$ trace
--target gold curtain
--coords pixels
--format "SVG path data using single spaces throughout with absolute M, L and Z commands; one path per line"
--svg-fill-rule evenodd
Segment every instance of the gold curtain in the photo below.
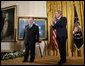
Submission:
M 72 52 L 74 51 L 72 49 L 73 45 L 72 47 L 73 43 L 73 39 L 72 34 L 74 22 L 74 6 L 75 4 L 78 15 L 79 19 L 81 23 L 80 23 L 82 27 L 82 31 L 84 32 L 84 12 L 83 14 L 84 10 L 84 2 L 82 1 L 74 1 L 76 2 L 72 1 L 47 1 L 46 4 L 47 9 L 46 7 L 47 11 L 48 23 L 48 28 L 51 28 L 50 27 L 52 23 L 52 19 L 54 18 L 54 15 L 57 10 L 61 10 L 63 12 L 63 16 L 67 17 L 67 25 L 68 37 L 66 47 L 67 54 L 68 56 L 72 56 L 73 55 Z M 48 42 L 51 46 L 50 41 L 51 41 L 50 38 L 50 29 L 49 29 L 48 30 Z M 79 4 L 80 4 L 80 5 L 79 6 Z M 80 10 L 80 8 L 81 8 L 81 9 Z
M 75 6 L 77 11 L 80 24 L 83 34 L 84 36 L 84 1 L 75 1 L 74 4 L 75 2 Z
M 72 37 L 73 33 L 73 29 L 74 19 L 74 12 L 73 1 L 67 1 L 67 17 L 66 15 L 67 19 L 67 25 L 68 37 L 68 47 L 67 45 L 68 51 L 68 55 L 71 56 L 72 56 L 72 52 L 71 49 L 72 51 L 72 47 L 73 41 L 72 43 L 73 39 L 73 35 Z
M 81 29 L 83 36 L 84 39 L 84 1 L 74 1 L 74 5 L 75 5 L 78 16 L 80 25 L 81 27 Z M 84 56 L 84 48 L 81 48 L 81 51 L 78 52 L 81 53 L 81 56 Z

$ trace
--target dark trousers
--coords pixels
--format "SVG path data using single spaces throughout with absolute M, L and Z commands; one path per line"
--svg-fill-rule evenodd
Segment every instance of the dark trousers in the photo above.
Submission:
M 60 56 L 60 59 L 61 57 L 60 61 L 66 61 L 66 37 L 59 37 L 57 38 L 58 42 L 58 44 Z
M 28 61 L 28 58 L 30 54 L 30 61 L 34 61 L 35 57 L 35 43 L 30 43 L 29 45 L 29 43 L 25 45 L 25 52 L 24 57 L 24 61 Z M 29 52 L 30 52 L 30 53 L 29 54 Z

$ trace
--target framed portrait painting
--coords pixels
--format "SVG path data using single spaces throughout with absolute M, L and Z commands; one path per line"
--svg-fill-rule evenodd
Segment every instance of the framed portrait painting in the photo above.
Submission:
M 40 40 L 47 39 L 47 19 L 46 18 L 34 17 L 32 18 L 34 18 L 34 22 L 39 28 L 39 30 Z M 29 17 L 19 17 L 18 20 L 18 39 L 21 39 L 22 41 L 24 32 L 25 27 L 28 23 L 28 21 Z
M 16 5 L 14 5 L 12 6 L 6 7 L 1 9 L 2 13 L 1 27 L 1 41 L 16 41 L 15 37 L 16 39 L 15 30 L 16 16 Z

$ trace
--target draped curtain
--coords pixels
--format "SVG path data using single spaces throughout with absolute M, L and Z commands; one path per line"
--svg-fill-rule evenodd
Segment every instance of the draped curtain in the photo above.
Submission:
M 84 39 L 84 1 L 74 1 L 74 5 L 75 5 L 78 16 L 80 25 L 81 26 L 81 30 L 83 35 L 83 41 Z M 81 51 L 78 53 L 82 55 L 80 56 L 84 56 L 84 48 L 81 48 Z M 77 53 L 76 52 L 76 54 L 77 54 Z
M 76 8 L 79 20 L 82 30 L 83 33 L 84 31 L 84 1 L 47 1 L 46 4 L 47 13 L 48 23 L 48 27 L 49 29 L 52 24 L 52 21 L 54 17 L 54 15 L 57 10 L 61 10 L 63 12 L 63 16 L 67 17 L 67 27 L 66 25 L 68 33 L 68 37 L 66 45 L 66 49 L 67 53 L 68 56 L 72 56 L 73 49 L 72 51 L 72 49 L 73 45 L 72 47 L 73 43 L 73 34 L 72 34 L 74 23 L 74 5 Z M 50 36 L 51 38 L 50 32 L 50 28 L 48 31 L 48 42 L 50 45 L 51 47 L 50 41 L 51 43 Z M 83 35 L 84 37 L 84 32 Z

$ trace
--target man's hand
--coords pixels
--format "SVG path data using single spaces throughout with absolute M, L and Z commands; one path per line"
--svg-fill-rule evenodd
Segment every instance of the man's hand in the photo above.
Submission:
M 53 22 L 54 25 L 56 20 L 55 18 L 54 18 L 52 22 Z

